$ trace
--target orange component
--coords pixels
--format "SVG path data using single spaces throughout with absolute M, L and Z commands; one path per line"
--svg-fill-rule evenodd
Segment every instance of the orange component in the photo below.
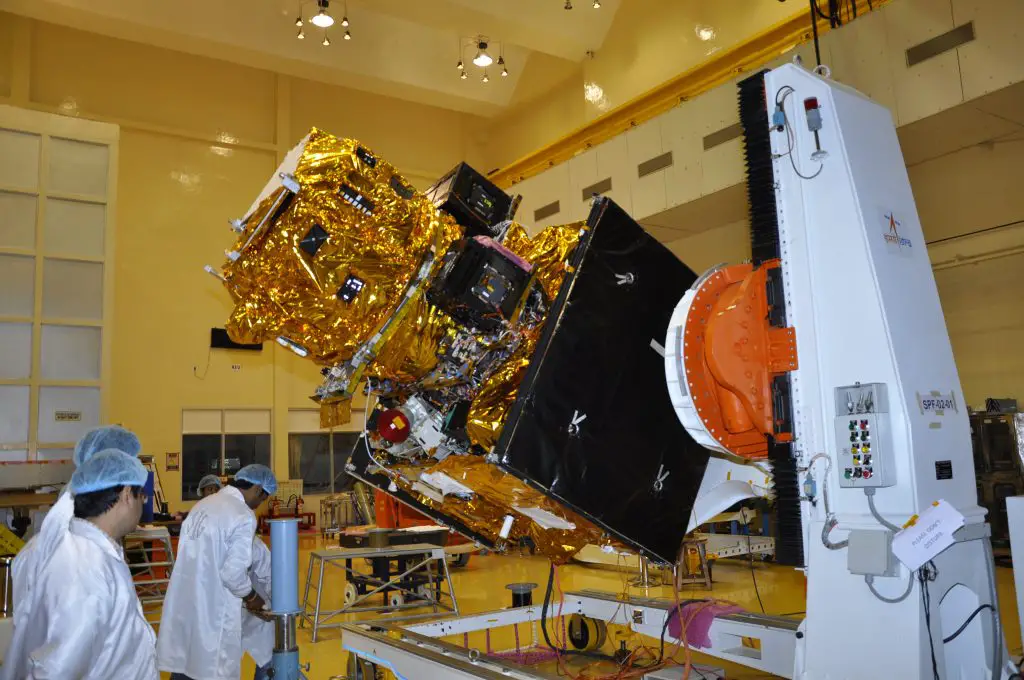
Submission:
M 437 524 L 434 520 L 418 512 L 382 491 L 374 489 L 374 509 L 376 517 L 376 526 L 382 528 L 405 528 Z M 453 533 L 448 536 L 447 545 L 459 545 L 470 541 L 459 534 Z
M 794 328 L 774 328 L 769 321 L 770 306 L 767 297 L 767 273 L 781 265 L 776 259 L 755 268 L 750 264 L 729 266 L 718 270 L 701 283 L 685 323 L 686 350 L 684 354 L 689 392 L 704 424 L 713 437 L 733 454 L 748 458 L 766 458 L 770 436 L 777 441 L 792 441 L 792 434 L 776 432 L 777 419 L 773 412 L 772 383 L 774 378 L 798 367 Z

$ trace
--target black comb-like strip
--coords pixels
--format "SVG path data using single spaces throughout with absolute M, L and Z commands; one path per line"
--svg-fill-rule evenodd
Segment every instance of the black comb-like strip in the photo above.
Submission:
M 744 152 L 746 169 L 752 260 L 755 265 L 779 257 L 779 238 L 775 186 L 770 139 L 769 117 L 764 75 L 766 70 L 739 82 L 739 114 L 744 136 Z
M 799 567 L 805 566 L 798 467 L 790 444 L 771 441 L 769 447 L 769 459 L 773 476 L 775 503 L 772 521 L 775 540 L 775 561 L 782 565 Z
M 746 165 L 752 261 L 756 267 L 766 261 L 780 258 L 780 240 L 771 147 L 768 102 L 764 78 L 765 70 L 738 83 L 738 93 L 740 123 L 744 133 L 744 152 Z M 776 540 L 775 558 L 778 563 L 789 566 L 805 566 L 798 466 L 790 444 L 769 440 L 769 456 L 773 477 L 775 500 L 773 531 Z M 780 379 L 773 384 L 776 406 L 786 412 L 776 414 L 776 418 L 787 425 L 792 422 L 789 379 Z M 777 303 L 773 310 L 772 325 L 786 327 L 785 306 Z M 792 431 L 787 427 L 780 431 Z M 781 292 L 776 288 L 773 293 Z

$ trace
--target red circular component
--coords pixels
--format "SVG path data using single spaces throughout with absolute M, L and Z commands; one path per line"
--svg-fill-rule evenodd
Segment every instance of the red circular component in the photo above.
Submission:
M 407 415 L 402 411 L 398 409 L 387 409 L 378 416 L 378 432 L 382 438 L 389 442 L 397 444 L 405 441 L 410 435 L 411 424 Z

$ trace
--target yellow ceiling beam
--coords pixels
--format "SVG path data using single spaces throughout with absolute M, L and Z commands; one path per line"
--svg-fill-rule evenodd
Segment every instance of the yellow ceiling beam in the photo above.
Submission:
M 813 37 L 808 10 L 804 10 L 756 35 L 741 44 L 723 52 L 595 119 L 558 140 L 539 149 L 495 172 L 489 178 L 499 186 L 505 188 L 563 162 L 584 151 L 610 139 L 669 110 L 680 103 L 696 97 L 746 72 L 753 71 Z M 830 30 L 829 22 L 819 18 L 818 31 L 821 36 Z M 868 0 L 856 0 L 858 14 L 869 11 Z M 892 0 L 875 0 L 872 4 L 876 10 Z

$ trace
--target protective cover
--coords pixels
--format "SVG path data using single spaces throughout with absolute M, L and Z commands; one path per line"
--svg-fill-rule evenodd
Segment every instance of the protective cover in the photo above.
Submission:
M 610 535 L 658 562 L 675 561 L 710 453 L 691 438 L 677 419 L 667 390 L 661 344 L 673 310 L 697 276 L 609 199 L 597 198 L 588 219 L 588 229 L 574 255 L 571 270 L 556 299 L 496 450 L 502 468 L 606 529 Z

